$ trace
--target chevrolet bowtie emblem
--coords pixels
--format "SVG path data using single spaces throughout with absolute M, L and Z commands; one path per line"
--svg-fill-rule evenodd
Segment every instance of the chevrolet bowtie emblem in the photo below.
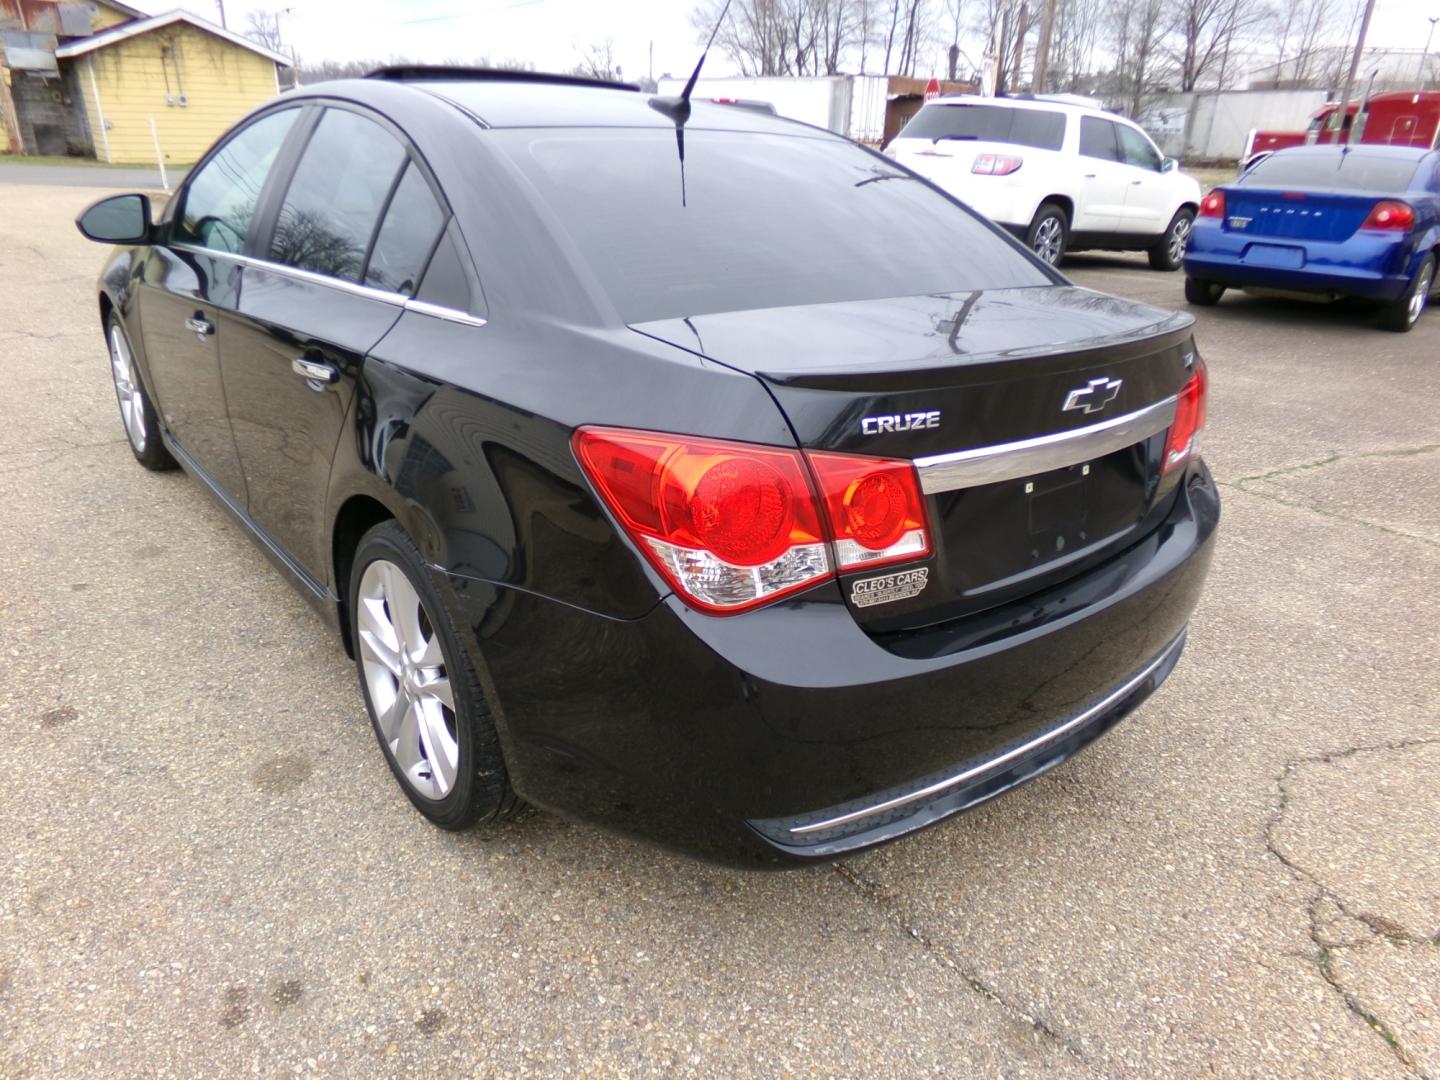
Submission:
M 1117 397 L 1123 380 L 1100 377 L 1089 381 L 1086 386 L 1074 389 L 1069 392 L 1061 411 L 1073 411 L 1078 410 L 1088 414 L 1102 410 Z

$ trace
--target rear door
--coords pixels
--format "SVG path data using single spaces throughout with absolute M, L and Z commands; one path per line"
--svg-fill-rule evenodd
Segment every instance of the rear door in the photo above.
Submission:
M 231 421 L 248 491 L 250 517 L 317 583 L 328 581 L 325 519 L 328 478 L 344 419 L 354 395 L 362 357 L 389 331 L 413 293 L 446 220 L 438 199 L 398 133 L 373 116 L 335 105 L 323 111 L 273 212 L 268 244 L 246 268 L 236 330 L 223 341 L 223 374 Z
M 1081 189 L 1072 230 L 1086 232 L 1115 232 L 1120 230 L 1130 178 L 1127 169 L 1122 162 L 1116 123 L 1100 117 L 1082 116 L 1080 120 L 1079 150 L 1081 171 Z
M 1126 124 L 1115 124 L 1128 180 L 1121 227 L 1123 233 L 1159 236 L 1164 233 L 1175 210 L 1171 186 L 1163 170 L 1163 156 L 1142 132 Z
M 243 260 L 253 229 L 256 209 L 274 163 L 302 111 L 298 107 L 265 114 L 237 131 L 195 170 L 166 213 L 166 243 L 151 246 L 137 295 L 150 386 L 166 428 L 188 459 L 241 505 L 246 501 L 244 479 L 226 411 L 221 375 L 219 337 L 236 320 Z

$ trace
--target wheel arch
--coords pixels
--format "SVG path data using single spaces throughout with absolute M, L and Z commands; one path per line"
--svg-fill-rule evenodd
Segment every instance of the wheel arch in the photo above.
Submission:
M 1032 221 L 1039 213 L 1041 208 L 1047 204 L 1054 204 L 1058 206 L 1066 213 L 1067 228 L 1073 228 L 1075 213 L 1074 199 L 1066 195 L 1056 193 L 1043 196 L 1037 203 L 1036 208 L 1031 217 Z
M 355 552 L 362 536 L 376 525 L 388 520 L 398 520 L 398 515 L 379 499 L 368 493 L 355 493 L 346 498 L 336 510 L 331 527 L 331 568 L 336 596 L 341 639 L 347 655 L 353 658 L 355 654 L 349 616 L 349 580 Z

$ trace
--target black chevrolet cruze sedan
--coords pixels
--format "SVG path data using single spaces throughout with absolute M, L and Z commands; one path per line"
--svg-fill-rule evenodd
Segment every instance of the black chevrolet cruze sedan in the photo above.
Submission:
M 1049 769 L 1097 738 L 1151 693 L 1176 665 L 1210 557 L 1220 505 L 1197 448 L 1207 385 L 1188 317 L 1074 287 L 985 220 L 892 161 L 827 132 L 752 110 L 652 98 L 630 87 L 546 76 L 409 68 L 292 92 L 249 114 L 201 160 L 155 222 L 139 194 L 101 200 L 78 219 L 87 237 L 120 244 L 100 278 L 98 301 L 125 433 L 145 468 L 183 467 L 218 497 L 337 632 L 354 662 L 380 745 L 405 794 L 434 823 L 452 829 L 504 815 L 522 800 L 723 861 L 774 866 L 854 851 L 938 821 Z

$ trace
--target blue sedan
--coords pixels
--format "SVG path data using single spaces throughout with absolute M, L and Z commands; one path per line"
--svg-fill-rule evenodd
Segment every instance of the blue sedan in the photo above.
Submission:
M 1380 326 L 1403 332 L 1414 326 L 1434 291 L 1440 247 L 1440 152 L 1403 146 L 1361 145 L 1347 149 L 1335 146 L 1307 146 L 1280 150 L 1258 162 L 1235 181 L 1215 188 L 1202 201 L 1184 260 L 1186 298 L 1192 304 L 1208 306 L 1218 302 L 1226 288 L 1368 298 L 1381 303 Z

